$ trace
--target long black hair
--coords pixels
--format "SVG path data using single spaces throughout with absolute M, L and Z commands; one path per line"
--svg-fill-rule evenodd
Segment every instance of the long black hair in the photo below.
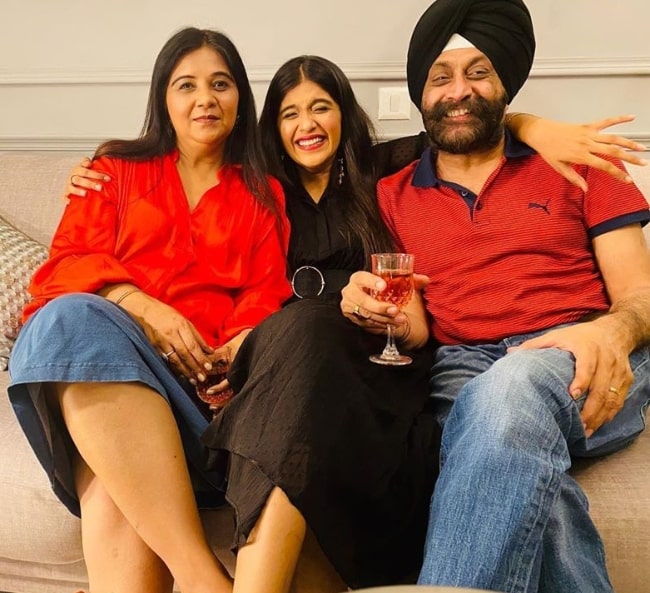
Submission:
M 157 56 L 153 70 L 144 124 L 139 137 L 131 140 L 109 140 L 98 147 L 94 157 L 109 156 L 138 161 L 147 160 L 167 154 L 176 148 L 176 137 L 166 105 L 166 93 L 173 70 L 186 55 L 205 46 L 213 49 L 224 59 L 234 79 L 239 95 L 236 125 L 226 140 L 224 150 L 224 164 L 241 164 L 243 177 L 247 187 L 256 198 L 273 212 L 278 212 L 273 194 L 265 175 L 266 165 L 261 148 L 254 97 L 242 59 L 234 44 L 223 33 L 213 30 L 188 27 L 180 30 L 167 41 Z
M 375 189 L 378 174 L 375 168 L 373 156 L 374 129 L 371 120 L 358 103 L 348 79 L 336 64 L 320 56 L 304 55 L 289 60 L 280 67 L 270 82 L 259 123 L 263 146 L 271 174 L 278 178 L 285 187 L 296 190 L 301 187 L 297 164 L 285 154 L 279 130 L 278 119 L 281 104 L 288 92 L 304 81 L 311 81 L 326 91 L 337 104 L 341 112 L 341 137 L 336 159 L 343 158 L 345 173 L 339 185 L 339 168 L 335 161 L 330 172 L 329 186 L 350 198 L 342 201 L 347 228 L 343 230 L 349 238 L 358 237 L 362 244 L 367 263 L 371 253 L 393 250 L 392 239 L 381 218 L 376 200 Z

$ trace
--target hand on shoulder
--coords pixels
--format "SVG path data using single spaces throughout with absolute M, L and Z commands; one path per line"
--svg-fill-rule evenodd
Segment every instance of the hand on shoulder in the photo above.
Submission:
M 67 202 L 71 196 L 85 197 L 88 189 L 99 191 L 103 191 L 103 183 L 111 182 L 111 177 L 105 173 L 93 169 L 93 161 L 88 157 L 84 157 L 80 163 L 72 169 L 71 174 L 68 179 L 68 182 L 64 190 L 63 200 Z

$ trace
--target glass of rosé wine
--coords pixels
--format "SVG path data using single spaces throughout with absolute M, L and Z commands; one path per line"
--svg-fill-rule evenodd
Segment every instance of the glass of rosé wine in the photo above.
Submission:
M 206 372 L 206 380 L 196 384 L 196 393 L 200 400 L 206 403 L 214 419 L 228 402 L 232 399 L 234 392 L 230 386 L 221 391 L 214 391 L 214 388 L 225 379 L 230 366 L 231 358 L 231 350 L 229 346 L 223 346 L 216 349 L 209 357 L 212 364 L 212 369 Z
M 414 288 L 413 277 L 413 266 L 414 256 L 410 254 L 398 253 L 371 254 L 372 268 L 372 273 L 382 278 L 386 283 L 386 288 L 382 291 L 372 291 L 371 296 L 378 300 L 391 303 L 400 309 L 408 303 L 413 293 Z M 413 361 L 410 357 L 399 353 L 396 346 L 394 336 L 394 328 L 393 324 L 387 324 L 387 343 L 382 353 L 377 355 L 370 355 L 370 361 L 385 365 L 407 365 Z

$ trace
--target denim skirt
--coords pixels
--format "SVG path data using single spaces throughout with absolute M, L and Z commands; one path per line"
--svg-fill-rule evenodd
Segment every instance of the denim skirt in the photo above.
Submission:
M 19 422 L 36 456 L 46 472 L 56 495 L 73 514 L 80 515 L 73 470 L 74 446 L 63 420 L 47 404 L 43 384 L 51 382 L 139 382 L 149 387 L 169 402 L 179 428 L 199 507 L 212 508 L 222 505 L 224 481 L 221 471 L 205 469 L 205 453 L 199 439 L 209 423 L 192 399 L 193 385 L 174 375 L 158 352 L 154 349 L 141 328 L 123 309 L 98 295 L 73 293 L 54 299 L 31 317 L 22 329 L 12 351 L 9 364 L 10 380 L 8 395 Z

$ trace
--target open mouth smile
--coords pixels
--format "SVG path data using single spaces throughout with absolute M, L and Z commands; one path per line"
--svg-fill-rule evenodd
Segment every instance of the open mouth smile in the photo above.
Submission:
M 304 150 L 310 150 L 318 148 L 326 141 L 326 137 L 319 135 L 317 136 L 312 136 L 305 138 L 298 139 L 295 143 L 298 147 Z

